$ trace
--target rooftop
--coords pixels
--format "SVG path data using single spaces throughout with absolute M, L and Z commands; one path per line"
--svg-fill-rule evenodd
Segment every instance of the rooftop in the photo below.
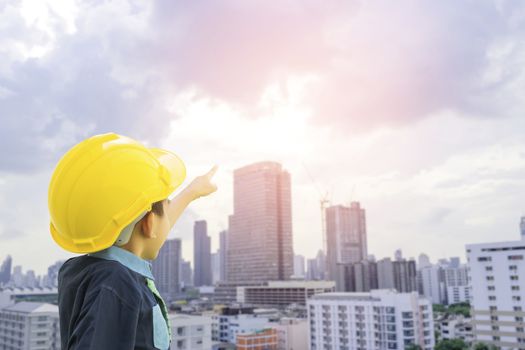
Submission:
M 56 313 L 58 316 L 58 306 L 52 304 L 39 302 L 20 302 L 13 305 L 4 308 L 2 311 L 7 311 L 23 313 Z

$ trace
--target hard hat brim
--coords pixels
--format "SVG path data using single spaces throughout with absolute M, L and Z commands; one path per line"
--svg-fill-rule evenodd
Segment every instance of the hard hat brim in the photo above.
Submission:
M 174 187 L 173 188 L 170 193 L 166 194 L 166 198 L 177 188 L 182 184 L 186 177 L 186 168 L 182 160 L 175 154 L 167 150 L 156 148 L 151 148 L 149 149 L 161 164 L 168 170 L 170 187 Z

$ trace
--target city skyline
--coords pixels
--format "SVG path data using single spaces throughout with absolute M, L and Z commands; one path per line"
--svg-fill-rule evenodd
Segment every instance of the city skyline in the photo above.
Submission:
M 433 257 L 464 256 L 464 244 L 514 239 L 525 210 L 522 200 L 525 189 L 525 104 L 521 91 L 525 91 L 523 3 L 491 2 L 479 3 L 474 12 L 468 3 L 389 1 L 362 3 L 350 1 L 319 2 L 258 3 L 252 7 L 229 1 L 203 6 L 166 3 L 131 3 L 125 0 L 117 4 L 70 3 L 61 1 L 9 1 L 0 11 L 0 20 L 20 35 L 0 34 L 6 53 L 0 67 L 0 145 L 5 151 L 0 163 L 0 256 L 11 254 L 15 262 L 41 273 L 46 265 L 72 256 L 58 248 L 50 238 L 47 193 L 50 176 L 61 155 L 75 143 L 93 134 L 112 131 L 136 138 L 149 146 L 167 148 L 180 155 L 187 165 L 188 181 L 216 163 L 220 166 L 215 178 L 219 189 L 212 197 L 192 203 L 168 237 L 181 239 L 184 259 L 192 260 L 192 225 L 195 220 L 208 220 L 213 252 L 217 249 L 219 231 L 227 229 L 233 203 L 233 170 L 260 161 L 277 161 L 291 173 L 294 252 L 312 258 L 322 244 L 319 201 L 328 190 L 331 203 L 345 205 L 357 199 L 367 210 L 368 250 L 379 256 L 391 255 L 391 246 L 402 247 L 408 257 L 423 251 Z M 176 13 L 180 22 L 167 20 L 169 13 Z
M 477 349 L 525 350 L 525 10 L 525 1 L 386 0 L 172 1 L 0 0 L 0 227 L 0 346 L 11 349 L 54 348 L 85 344 L 100 348 L 139 347 L 203 350 L 351 350 L 390 349 L 394 350 Z M 119 232 L 144 216 L 133 230 Z

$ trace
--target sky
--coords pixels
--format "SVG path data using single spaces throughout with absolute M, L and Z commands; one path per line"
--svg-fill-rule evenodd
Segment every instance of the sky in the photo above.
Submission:
M 322 245 L 319 201 L 325 194 L 333 205 L 359 201 L 366 210 L 369 251 L 378 258 L 390 256 L 400 247 L 407 258 L 427 253 L 432 261 L 453 256 L 464 258 L 464 244 L 519 239 L 519 219 L 525 212 L 525 3 L 520 1 L 390 0 L 364 1 L 306 0 L 258 1 L 132 1 L 0 0 L 0 261 L 10 254 L 14 264 L 43 274 L 54 261 L 72 256 L 57 246 L 50 237 L 46 192 L 56 163 L 71 146 L 94 134 L 114 132 L 132 137 L 151 147 L 166 147 L 180 156 L 187 166 L 187 178 L 181 188 L 216 164 L 220 166 L 214 179 L 219 191 L 192 202 L 168 236 L 183 239 L 183 257 L 192 261 L 193 221 L 207 219 L 213 250 L 218 249 L 218 233 L 225 228 L 233 208 L 233 170 L 258 161 L 278 161 L 291 174 L 294 252 L 312 258 Z

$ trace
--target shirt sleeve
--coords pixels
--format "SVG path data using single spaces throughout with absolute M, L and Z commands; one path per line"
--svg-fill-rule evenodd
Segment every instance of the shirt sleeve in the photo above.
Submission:
M 140 305 L 132 305 L 121 298 L 117 294 L 111 287 L 102 286 L 99 291 L 84 304 L 77 323 L 74 328 L 71 345 L 70 349 L 74 349 L 103 350 L 108 349 L 131 350 L 134 348 L 139 316 Z

